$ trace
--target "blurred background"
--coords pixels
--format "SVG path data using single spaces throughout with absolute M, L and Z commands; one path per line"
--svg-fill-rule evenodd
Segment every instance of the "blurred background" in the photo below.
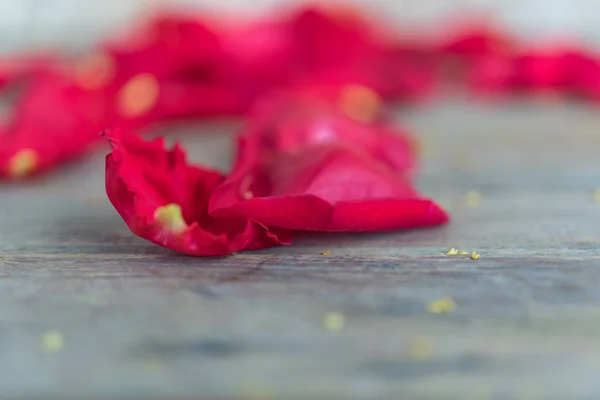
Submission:
M 266 393 L 296 394 L 296 398 L 336 398 L 449 399 L 599 399 L 600 338 L 600 163 L 600 114 L 596 105 L 552 101 L 545 103 L 506 102 L 487 107 L 454 99 L 419 107 L 403 107 L 393 116 L 418 134 L 425 163 L 418 187 L 449 210 L 453 223 L 436 230 L 370 235 L 331 235 L 299 237 L 292 247 L 239 254 L 227 259 L 179 257 L 133 235 L 105 197 L 103 160 L 108 144 L 94 156 L 32 185 L 10 186 L 0 198 L 0 397 L 78 399 L 93 398 L 199 398 L 198 393 L 219 398 L 276 399 Z M 260 16 L 298 0 L 0 0 L 0 53 L 58 46 L 62 49 L 84 50 L 155 8 L 190 7 Z M 527 42 L 571 36 L 600 48 L 600 0 L 357 0 L 336 2 L 360 5 L 414 30 L 445 27 L 455 17 L 481 13 Z M 22 121 L 34 121 L 34 139 L 75 132 L 69 110 L 60 103 L 63 85 L 41 85 L 51 96 L 32 94 Z M 224 124 L 176 131 L 195 160 L 226 170 L 230 162 L 232 133 L 239 127 Z M 599 66 L 594 62 L 589 77 L 595 101 L 600 99 Z M 477 258 L 445 256 L 451 247 L 480 253 Z M 537 68 L 528 69 L 535 79 Z
M 3 52 L 42 45 L 57 44 L 64 46 L 84 46 L 114 28 L 123 26 L 142 10 L 158 6 L 206 6 L 212 10 L 241 11 L 253 14 L 260 14 L 279 6 L 299 2 L 295 0 L 220 0 L 105 0 L 101 1 L 79 0 L 0 0 L 0 34 Z M 415 25 L 443 23 L 443 17 L 460 15 L 466 12 L 491 14 L 499 24 L 524 37 L 531 35 L 575 35 L 585 40 L 600 43 L 600 31 L 596 30 L 600 17 L 600 1 L 596 0 L 355 0 L 351 3 L 369 7 L 394 18 L 398 23 Z

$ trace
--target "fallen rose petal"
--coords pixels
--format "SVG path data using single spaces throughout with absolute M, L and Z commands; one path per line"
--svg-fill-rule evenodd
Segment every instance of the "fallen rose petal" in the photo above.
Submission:
M 364 125 L 333 113 L 285 114 L 278 112 L 263 119 L 256 119 L 257 126 L 251 125 L 239 140 L 237 161 L 232 174 L 213 193 L 210 204 L 210 214 L 216 216 L 233 216 L 255 219 L 269 226 L 298 230 L 327 231 L 377 231 L 432 226 L 447 222 L 448 216 L 431 201 L 420 197 L 412 186 L 409 173 L 412 166 L 412 149 L 406 140 L 374 125 Z
M 0 134 L 2 141 L 0 148 L 0 177 L 19 179 L 50 170 L 86 153 L 93 144 L 99 142 L 104 112 L 104 99 L 80 87 L 60 71 L 51 69 L 40 71 L 27 78 L 23 92 L 17 101 L 12 115 Z
M 486 54 L 501 53 L 511 52 L 516 43 L 515 39 L 511 37 L 505 32 L 494 26 L 489 22 L 475 20 L 457 25 L 453 31 L 445 32 L 443 37 L 439 46 L 439 51 L 445 54 L 467 57 L 475 57 Z
M 481 89 L 488 94 L 495 91 L 499 80 L 504 79 L 498 77 L 498 61 L 511 56 L 518 50 L 517 41 L 512 37 L 491 23 L 481 19 L 475 19 L 456 24 L 448 31 L 442 31 L 440 41 L 437 47 L 439 58 L 438 62 L 444 79 L 452 83 L 462 85 L 466 84 L 477 91 Z M 506 83 L 505 88 L 510 84 Z
M 0 58 L 0 89 L 2 89 L 8 84 L 35 73 L 46 69 L 48 65 L 55 64 L 57 61 L 56 57 L 50 53 L 26 53 L 24 54 L 14 54 L 10 56 L 4 56 Z
M 490 98 L 495 99 L 502 98 L 507 95 L 512 91 L 512 83 L 514 80 L 516 66 L 513 57 L 502 54 L 492 54 L 479 58 L 476 62 L 472 63 L 467 80 L 467 88 L 477 95 L 482 96 L 489 100 Z
M 302 93 L 290 95 L 285 93 L 274 94 L 260 101 L 250 114 L 251 123 L 242 138 L 247 138 L 250 144 L 246 152 L 238 152 L 239 157 L 249 154 L 253 157 L 262 152 L 269 154 L 292 151 L 306 147 L 330 143 L 350 144 L 367 152 L 377 159 L 390 163 L 398 171 L 409 176 L 416 171 L 415 148 L 415 140 L 410 133 L 397 125 L 392 130 L 384 118 L 368 124 L 348 114 L 345 109 L 334 102 L 315 96 L 315 92 L 307 91 Z
M 269 228 L 255 220 L 243 218 L 213 217 L 208 214 L 208 202 L 213 191 L 224 179 L 221 173 L 210 169 L 186 164 L 184 151 L 177 144 L 173 150 L 166 150 L 162 139 L 146 142 L 134 135 L 120 130 L 104 134 L 112 146 L 112 152 L 106 157 L 106 191 L 111 202 L 133 233 L 158 245 L 183 253 L 199 256 L 220 256 L 243 250 L 266 248 L 290 243 L 291 235 L 287 230 Z
M 114 75 L 114 83 L 119 86 L 136 75 L 144 73 L 150 74 L 159 79 L 181 75 L 203 75 L 206 70 L 217 67 L 217 63 L 223 55 L 220 39 L 210 26 L 198 16 L 187 15 L 180 13 L 162 12 L 145 22 L 141 29 L 134 30 L 131 34 L 108 42 L 102 45 L 99 51 L 113 60 L 116 67 Z
M 226 116 L 238 116 L 244 114 L 255 99 L 251 97 L 244 97 L 235 88 L 215 83 L 189 82 L 171 79 L 158 80 L 150 74 L 141 74 L 134 77 L 121 88 L 113 98 L 106 119 L 110 122 L 110 126 L 128 129 L 135 129 L 146 128 L 155 124 L 185 118 L 210 118 Z
M 597 72 L 598 61 L 591 51 L 585 50 L 583 46 L 568 43 L 563 45 L 557 42 L 549 45 L 541 46 L 521 52 L 514 60 L 514 75 L 510 83 L 514 91 L 526 91 L 534 93 L 546 93 L 553 90 L 556 94 L 585 96 L 591 93 L 590 89 L 594 87 L 594 76 Z
M 405 101 L 417 101 L 428 98 L 436 87 L 437 71 L 437 66 L 435 62 L 434 55 L 429 47 L 419 48 L 412 47 L 405 45 L 401 46 L 395 45 L 382 54 L 383 59 L 381 63 L 380 72 L 383 84 L 381 89 L 383 97 L 394 100 Z
M 390 56 L 377 29 L 356 9 L 331 10 L 315 7 L 308 7 L 295 14 L 290 23 L 292 54 L 292 61 L 289 68 L 295 85 L 306 86 L 325 86 L 342 88 L 351 85 L 360 85 L 374 91 L 380 96 L 387 99 L 398 94 L 408 88 L 402 78 L 404 72 L 398 62 L 398 58 Z

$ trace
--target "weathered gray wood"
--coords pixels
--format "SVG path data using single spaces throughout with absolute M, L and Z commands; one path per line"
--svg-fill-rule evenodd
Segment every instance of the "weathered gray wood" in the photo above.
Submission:
M 0 391 L 3 397 L 82 398 L 191 398 L 215 396 L 245 398 L 304 398 L 547 399 L 598 398 L 600 391 L 600 205 L 593 201 L 592 192 L 600 183 L 600 114 L 591 107 L 524 104 L 490 107 L 447 102 L 401 113 L 400 117 L 425 138 L 425 163 L 421 181 L 422 190 L 447 206 L 455 220 L 442 229 L 375 235 L 324 235 L 299 237 L 291 247 L 206 259 L 179 256 L 132 236 L 104 197 L 102 154 L 33 184 L 0 187 Z M 225 125 L 197 128 L 203 135 L 178 134 L 192 151 L 192 158 L 225 168 L 230 159 Z M 64 349 L 53 354 L 45 354 L 38 343 L 46 330 L 59 330 L 64 336 Z M 409 356 L 410 343 L 417 337 L 429 338 L 435 348 L 427 361 L 418 361 Z M 447 296 L 454 298 L 458 308 L 449 315 L 431 315 L 426 310 L 428 302 Z M 322 320 L 331 311 L 346 317 L 345 328 L 338 332 L 325 331 Z M 479 251 L 480 261 L 438 254 L 450 247 Z M 479 207 L 468 207 L 463 196 L 472 189 L 483 194 Z

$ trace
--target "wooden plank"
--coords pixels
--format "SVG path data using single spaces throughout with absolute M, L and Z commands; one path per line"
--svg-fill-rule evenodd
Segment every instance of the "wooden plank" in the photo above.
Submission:
M 104 197 L 101 154 L 33 184 L 2 186 L 0 205 L 0 390 L 6 397 L 79 398 L 194 398 L 201 395 L 240 398 L 423 398 L 430 399 L 501 398 L 591 398 L 599 392 L 600 272 L 600 206 L 593 201 L 592 192 L 600 183 L 600 164 L 597 160 L 600 120 L 595 110 L 572 106 L 561 107 L 519 103 L 496 109 L 448 102 L 399 113 L 399 117 L 420 132 L 425 141 L 425 163 L 420 182 L 423 191 L 447 205 L 454 219 L 450 225 L 439 229 L 371 235 L 301 235 L 293 246 L 208 259 L 180 256 L 132 236 Z M 229 163 L 227 124 L 178 130 L 195 159 L 223 168 Z M 40 339 L 47 330 L 58 330 L 64 337 L 64 348 L 50 355 L 40 347 Z M 448 296 L 456 300 L 456 310 L 446 316 L 427 313 L 429 302 Z M 327 313 L 341 313 L 345 318 L 343 329 L 330 333 L 322 323 Z M 479 251 L 481 260 L 439 255 L 449 247 Z M 463 196 L 472 189 L 482 193 L 477 207 L 468 206 Z M 415 360 L 415 352 L 427 360 Z

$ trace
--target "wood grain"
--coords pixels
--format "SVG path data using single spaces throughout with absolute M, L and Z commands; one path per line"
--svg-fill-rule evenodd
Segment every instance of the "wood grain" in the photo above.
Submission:
M 454 222 L 441 229 L 369 235 L 303 235 L 290 247 L 204 259 L 181 256 L 132 236 L 105 198 L 103 190 L 102 150 L 93 157 L 35 183 L 1 186 L 0 208 L 0 393 L 8 398 L 106 399 L 249 398 L 555 399 L 596 398 L 600 392 L 600 287 L 600 205 L 593 201 L 592 192 L 600 183 L 600 116 L 595 109 L 572 105 L 553 106 L 518 102 L 504 106 L 476 106 L 450 101 L 398 113 L 400 119 L 417 130 L 425 145 L 421 189 L 448 207 Z M 194 159 L 225 168 L 229 162 L 229 124 L 180 128 L 174 136 L 185 141 Z M 65 347 L 48 355 L 40 347 L 40 336 L 48 330 L 62 332 Z M 447 315 L 428 314 L 427 303 L 447 296 L 455 299 L 457 310 Z M 424 337 L 431 345 L 430 354 L 421 362 L 411 357 L 411 342 Z M 323 326 L 323 317 L 332 311 L 345 316 L 343 330 L 329 333 Z M 450 247 L 479 252 L 481 260 L 439 254 Z M 482 193 L 479 206 L 469 207 L 463 197 L 472 189 Z

